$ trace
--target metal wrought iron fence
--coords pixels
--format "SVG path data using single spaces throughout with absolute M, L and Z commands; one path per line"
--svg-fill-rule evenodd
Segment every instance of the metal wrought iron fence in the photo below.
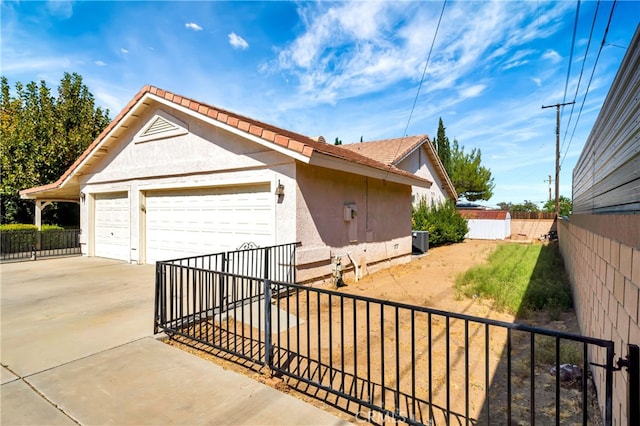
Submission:
M 80 229 L 66 229 L 64 230 L 49 230 L 43 231 L 31 230 L 3 231 L 0 235 L 0 251 L 2 260 L 33 259 L 40 257 L 59 256 L 77 254 L 81 254 L 80 243 Z
M 265 301 L 270 299 L 264 297 L 265 281 L 261 279 L 177 265 L 164 264 L 157 266 L 155 333 L 163 331 L 169 334 L 176 334 L 255 362 L 261 362 L 265 357 L 265 348 L 271 345 L 266 344 Z
M 259 301 L 264 300 L 265 279 L 275 278 L 283 282 L 294 283 L 296 278 L 295 263 L 295 253 L 297 242 L 274 246 L 245 248 L 235 251 L 177 259 L 156 263 L 155 332 L 164 331 L 178 333 L 188 336 L 198 341 L 205 341 L 236 354 L 254 360 L 254 354 L 250 351 L 246 356 L 237 341 L 233 342 L 234 351 L 229 347 L 231 339 L 239 335 L 237 328 L 239 324 L 249 324 L 249 329 L 264 329 L 264 312 Z M 260 346 L 259 334 L 254 335 L 252 330 L 247 336 L 252 341 L 256 336 Z M 219 340 L 222 336 L 222 332 L 225 336 L 227 345 L 223 345 Z M 228 320 L 233 320 L 233 333 Z M 219 327 L 222 322 L 227 325 L 226 329 Z
M 177 265 L 191 268 L 222 272 L 256 278 L 269 279 L 281 282 L 296 283 L 295 252 L 298 242 L 265 247 L 258 247 L 252 244 L 245 244 L 237 250 L 212 254 L 202 255 L 157 262 L 158 265 Z
M 273 370 L 334 395 L 342 399 L 344 408 L 356 407 L 356 414 L 366 420 L 396 419 L 411 424 L 563 424 L 570 422 L 588 424 L 601 414 L 589 375 L 594 362 L 602 367 L 608 384 L 600 396 L 606 424 L 611 424 L 612 414 L 611 400 L 614 365 L 613 342 L 556 331 L 503 322 L 321 289 L 277 282 L 270 287 L 289 295 L 270 308 L 287 313 L 283 315 L 264 314 L 274 318 L 273 354 L 270 365 Z
M 614 342 L 568 333 L 497 321 L 289 283 L 277 282 L 265 278 L 204 269 L 196 266 L 160 262 L 157 269 L 155 329 L 205 345 L 269 367 L 278 374 L 289 377 L 288 384 L 354 414 L 358 420 L 380 423 L 401 421 L 410 424 L 600 424 L 611 425 L 613 380 L 622 360 L 614 365 Z M 604 375 L 606 386 L 595 393 L 590 374 Z M 627 382 L 637 384 L 637 377 Z

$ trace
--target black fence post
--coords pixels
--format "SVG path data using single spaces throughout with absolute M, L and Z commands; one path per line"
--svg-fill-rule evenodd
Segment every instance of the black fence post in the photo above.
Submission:
M 270 247 L 268 247 L 264 249 L 264 273 L 263 277 L 266 281 L 270 279 L 269 269 Z
M 264 303 L 265 345 L 265 365 L 270 369 L 272 369 L 272 365 L 273 347 L 272 343 L 271 322 L 271 284 L 270 280 L 266 279 L 263 281 L 264 287 Z
M 167 284 L 167 264 L 160 262 L 156 262 L 156 288 L 154 312 L 154 316 L 153 335 L 165 330 L 167 324 L 167 293 L 169 290 Z M 172 297 L 170 294 L 169 299 Z
M 39 236 L 41 232 L 37 230 L 33 232 L 32 237 L 32 250 L 31 259 L 36 261 L 37 257 L 37 253 L 40 249 L 40 240 Z
M 611 426 L 613 423 L 613 383 L 614 361 L 614 349 L 613 342 L 611 342 L 606 348 L 606 360 L 605 383 L 605 426 Z
M 290 262 L 290 270 L 292 278 L 292 283 L 296 284 L 297 282 L 297 278 L 296 273 L 297 275 L 296 266 L 296 253 L 297 243 L 293 243 L 292 248 L 292 250 Z
M 159 314 L 160 308 L 160 293 L 163 287 L 162 283 L 161 264 L 160 262 L 156 262 L 156 279 L 154 309 L 154 334 L 157 334 L 160 330 L 160 312 Z
M 219 291 L 220 297 L 220 313 L 226 312 L 227 290 L 227 282 L 228 278 L 227 273 L 227 253 L 222 253 L 221 268 L 223 273 L 220 277 L 220 293 Z
M 627 395 L 628 399 L 627 403 L 628 411 L 627 415 L 628 419 L 628 426 L 640 425 L 640 348 L 638 345 L 628 344 L 628 384 Z

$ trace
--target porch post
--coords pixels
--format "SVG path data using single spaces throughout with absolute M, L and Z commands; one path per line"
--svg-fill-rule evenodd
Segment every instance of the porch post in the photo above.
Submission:
M 42 201 L 38 200 L 34 200 L 35 208 L 35 227 L 36 225 L 38 231 L 42 230 L 41 229 L 41 217 L 42 209 L 44 208 L 43 203 Z
M 52 203 L 52 201 L 42 200 L 34 200 L 35 208 L 35 224 L 37 228 L 38 231 L 41 231 L 42 223 L 41 224 L 42 219 L 41 218 L 42 210 Z

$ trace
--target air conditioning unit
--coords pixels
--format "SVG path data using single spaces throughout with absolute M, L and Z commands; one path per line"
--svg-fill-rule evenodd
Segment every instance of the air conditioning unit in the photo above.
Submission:
M 413 253 L 423 254 L 427 252 L 429 248 L 429 235 L 428 231 L 412 231 L 412 249 Z

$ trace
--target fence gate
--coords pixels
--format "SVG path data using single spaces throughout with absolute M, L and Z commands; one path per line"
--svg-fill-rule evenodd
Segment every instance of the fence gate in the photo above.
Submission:
M 235 252 L 157 263 L 155 329 L 179 338 L 197 342 L 269 367 L 277 374 L 288 377 L 288 385 L 353 414 L 356 420 L 380 424 L 401 422 L 426 425 L 599 424 L 611 425 L 613 418 L 613 386 L 627 374 L 629 409 L 627 415 L 630 426 L 639 424 L 639 349 L 629 344 L 624 358 L 616 357 L 613 342 L 568 333 L 497 321 L 295 284 L 295 244 L 249 250 L 241 255 Z M 282 268 L 277 275 L 291 278 L 286 282 L 274 280 L 274 268 Z M 605 384 L 596 391 L 593 380 Z

